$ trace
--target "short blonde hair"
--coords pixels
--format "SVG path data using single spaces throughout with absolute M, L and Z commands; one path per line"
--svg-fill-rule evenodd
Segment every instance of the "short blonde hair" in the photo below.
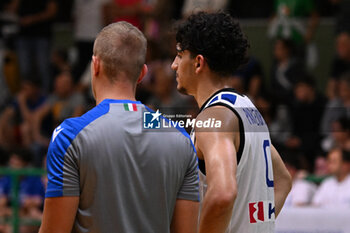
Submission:
M 101 59 L 106 75 L 113 81 L 117 80 L 120 73 L 124 72 L 129 77 L 131 82 L 136 82 L 144 64 L 145 64 L 147 48 L 147 40 L 141 31 L 129 23 L 122 21 L 121 22 L 113 23 L 102 29 L 95 41 L 93 50 L 93 54 Z

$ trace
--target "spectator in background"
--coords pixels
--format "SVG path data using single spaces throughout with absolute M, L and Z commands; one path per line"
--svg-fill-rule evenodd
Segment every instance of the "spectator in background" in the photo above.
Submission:
M 154 96 L 148 100 L 147 105 L 154 109 L 159 109 L 161 113 L 168 114 L 186 114 L 186 109 L 189 105 L 189 97 L 183 95 L 178 92 L 177 93 L 175 79 L 173 70 L 171 70 L 170 65 L 172 64 L 164 65 L 163 63 L 159 63 L 154 65 L 152 70 L 154 78 L 153 91 Z
M 1 126 L 0 128 L 10 128 L 6 131 L 10 132 L 5 137 L 10 140 L 12 135 L 13 141 L 12 145 L 15 145 L 26 148 L 31 151 L 34 157 L 32 159 L 35 166 L 41 167 L 42 157 L 42 151 L 37 148 L 35 140 L 35 133 L 33 125 L 36 115 L 36 111 L 43 105 L 46 100 L 47 96 L 45 95 L 40 87 L 40 81 L 34 79 L 28 79 L 22 82 L 22 86 L 21 89 L 13 103 L 5 110 L 3 114 L 6 120 L 0 124 Z
M 331 3 L 337 6 L 336 21 L 336 25 L 335 29 L 336 33 L 342 32 L 343 31 L 350 31 L 350 23 L 349 25 L 350 19 L 350 0 L 329 0 Z
M 73 78 L 75 82 L 79 81 L 88 64 L 91 59 L 94 40 L 101 29 L 104 25 L 103 20 L 103 8 L 105 4 L 112 0 L 75 0 L 74 3 L 73 13 L 74 25 L 74 34 L 75 46 L 77 50 L 77 60 L 75 63 L 73 73 Z
M 143 0 L 110 0 L 110 3 L 105 4 L 104 9 L 104 20 L 106 25 L 113 22 L 124 21 L 128 22 L 135 26 L 141 30 L 143 29 L 142 17 L 151 13 L 153 9 Z
M 21 89 L 13 103 L 6 108 L 3 112 L 1 116 L 1 129 L 4 130 L 3 126 L 4 127 L 11 127 L 14 133 L 17 132 L 17 145 L 28 147 L 31 142 L 31 126 L 33 121 L 34 113 L 44 102 L 46 97 L 42 92 L 40 88 L 40 83 L 33 78 L 32 81 L 26 79 L 22 84 Z M 11 134 L 7 134 L 7 137 L 11 137 Z
M 24 81 L 22 85 L 22 89 L 18 95 L 17 100 L 14 104 L 14 111 L 17 118 L 21 119 L 22 122 L 20 126 L 21 132 L 21 136 L 22 146 L 29 147 L 33 141 L 33 133 L 32 124 L 34 116 L 34 112 L 42 106 L 46 99 L 46 95 L 44 95 L 40 88 L 40 82 L 28 81 Z
M 1 112 L 8 102 L 10 98 L 10 92 L 15 93 L 13 92 L 18 91 L 19 85 L 19 75 L 17 71 L 16 56 L 14 52 L 14 41 L 17 35 L 18 31 L 18 18 L 16 13 L 18 2 L 18 0 L 2 0 L 0 4 L 0 110 Z
M 322 180 L 323 178 L 327 177 L 329 173 L 328 169 L 327 160 L 326 156 L 321 156 L 323 155 L 319 156 L 318 156 L 315 161 L 315 168 L 313 174 L 316 178 L 318 178 Z
M 348 72 L 343 74 L 340 78 L 338 86 L 339 86 L 338 94 L 338 98 L 330 99 L 326 105 L 326 108 L 322 118 L 322 132 L 324 136 L 329 136 L 331 132 L 332 123 L 342 117 L 350 118 L 350 72 Z
M 248 95 L 250 99 L 254 101 L 264 90 L 263 89 L 263 75 L 262 68 L 260 63 L 256 58 L 252 57 L 250 57 L 248 63 L 243 66 L 237 70 L 237 72 L 233 75 L 235 79 L 235 77 L 239 77 L 242 81 L 243 89 L 244 89 L 244 93 Z M 234 85 L 235 89 L 237 88 Z
M 32 124 L 34 116 L 34 112 L 44 103 L 46 97 L 41 91 L 39 82 L 31 81 L 29 80 L 36 80 L 33 78 L 23 81 L 21 89 L 13 103 L 6 107 L 0 116 L 0 134 L 2 134 L 2 140 L 0 140 L 0 144 L 6 147 L 10 148 L 14 146 L 19 146 L 29 148 L 33 142 L 33 131 Z
M 304 69 L 303 65 L 298 58 L 294 56 L 294 45 L 291 40 L 283 39 L 279 39 L 275 42 L 274 49 L 274 53 L 275 63 L 272 69 L 271 85 L 274 94 L 274 98 L 279 100 L 281 104 L 290 104 L 293 100 L 293 92 L 296 82 L 300 75 L 304 73 Z
M 286 152 L 285 151 L 283 159 L 285 163 L 286 167 L 291 175 L 293 182 L 292 188 L 285 202 L 285 207 L 296 207 L 305 206 L 311 204 L 312 199 L 317 187 L 315 184 L 308 181 L 304 179 L 305 177 L 305 172 L 301 168 L 300 156 Z
M 3 57 L 0 50 L 0 113 L 1 113 L 8 103 L 10 99 L 10 93 L 8 89 L 7 84 L 5 80 L 5 78 L 2 71 L 3 66 L 2 61 L 3 61 Z
M 19 29 L 18 26 L 18 18 L 16 12 L 18 5 L 18 0 L 2 0 L 0 4 L 0 51 L 6 50 L 14 48 L 13 41 L 17 34 Z
M 71 65 L 69 59 L 68 51 L 65 49 L 59 48 L 55 48 L 52 53 L 51 60 L 52 71 L 53 77 L 55 77 L 61 73 L 66 72 L 71 72 Z
M 21 0 L 19 4 L 19 9 L 18 9 L 20 28 L 19 35 L 17 41 L 17 51 L 21 77 L 23 78 L 30 77 L 31 73 L 37 70 L 41 80 L 43 90 L 48 92 L 50 88 L 51 77 L 50 66 L 50 52 L 52 28 L 52 23 L 57 11 L 56 0 Z
M 182 14 L 183 18 L 187 18 L 190 14 L 197 13 L 201 11 L 210 12 L 216 12 L 220 10 L 224 10 L 227 6 L 228 4 L 228 0 L 184 0 L 182 11 Z
M 347 31 L 343 31 L 337 35 L 336 42 L 336 57 L 333 59 L 331 67 L 331 76 L 328 82 L 327 87 L 327 95 L 330 100 L 334 99 L 339 96 L 338 95 L 339 84 L 339 80 L 344 73 L 350 72 L 350 33 Z
M 44 185 L 42 181 L 41 177 L 33 176 L 20 176 L 19 190 L 20 212 L 20 216 L 22 217 L 40 220 L 42 215 L 42 208 L 44 197 Z M 30 164 L 32 156 L 28 150 L 22 149 L 16 149 L 10 153 L 10 157 L 8 166 L 13 169 L 21 169 L 30 167 Z M 12 202 L 11 191 L 12 185 L 10 176 L 5 176 L 2 181 L 3 195 L 2 197 L 5 198 L 6 202 Z M 38 227 L 22 226 L 20 232 L 26 233 L 38 231 Z M 10 211 L 6 211 L 8 216 Z
M 320 144 L 321 136 L 320 131 L 321 119 L 323 114 L 326 101 L 323 95 L 317 92 L 314 80 L 311 76 L 306 75 L 298 80 L 294 89 L 294 93 L 295 99 L 290 107 L 291 120 L 292 126 L 292 134 L 286 142 L 286 147 L 290 149 L 295 149 L 304 154 L 307 160 L 310 171 L 313 171 L 314 161 L 317 154 L 320 150 Z
M 350 208 L 350 152 L 347 150 L 343 150 L 338 148 L 331 151 L 328 156 L 328 167 L 329 171 L 332 176 L 323 181 L 320 186 L 316 192 L 312 202 L 314 206 L 325 207 Z
M 148 8 L 149 12 L 148 16 L 150 16 L 146 23 L 145 32 L 148 39 L 155 39 L 152 35 L 161 34 L 163 32 L 167 33 L 169 31 L 169 27 L 172 23 L 172 20 L 177 19 L 181 16 L 175 14 L 179 14 L 182 8 L 182 4 L 183 0 L 175 0 L 171 1 L 165 0 L 146 0 L 147 4 L 146 10 Z M 156 25 L 150 25 L 156 22 L 159 26 L 158 32 L 156 31 L 157 29 Z M 162 38 L 157 38 L 158 40 Z
M 54 93 L 50 95 L 42 106 L 36 111 L 33 123 L 34 130 L 34 135 L 36 142 L 46 147 L 49 143 L 49 139 L 54 128 L 56 127 L 66 118 L 79 116 L 83 114 L 85 109 L 85 102 L 83 96 L 75 90 L 75 87 L 70 73 L 64 72 L 57 76 L 55 80 Z M 44 119 L 49 116 L 51 116 L 51 124 L 48 126 L 42 124 Z
M 331 123 L 331 132 L 330 132 L 328 137 L 324 138 L 322 141 L 322 147 L 323 151 L 328 152 L 333 148 L 337 147 L 338 148 L 347 148 L 350 144 L 350 123 L 349 118 L 345 117 L 342 117 L 337 120 Z
M 148 71 L 141 83 L 137 86 L 136 93 L 136 98 L 141 101 L 145 103 L 149 103 L 150 98 L 153 98 L 152 103 L 154 100 L 154 94 L 156 86 L 156 79 L 159 79 L 162 72 L 166 77 L 167 75 L 166 79 L 173 79 L 172 84 L 174 90 L 176 87 L 174 83 L 175 75 L 173 71 L 169 69 L 172 61 L 172 58 L 176 56 L 172 48 L 176 46 L 175 36 L 173 32 L 168 31 L 162 34 L 162 38 L 158 41 L 152 40 L 148 40 L 147 48 L 146 61 L 148 67 Z
M 278 149 L 286 149 L 286 142 L 292 135 L 292 128 L 290 110 L 288 106 L 284 105 L 279 105 L 267 99 L 267 104 L 262 106 L 268 106 L 259 110 L 263 116 L 266 122 L 269 127 L 271 140 L 272 140 Z M 261 102 L 262 98 L 261 97 L 258 102 L 261 107 L 262 103 Z
M 115 15 L 114 22 L 123 21 L 124 21 L 128 22 L 142 30 L 141 13 L 142 13 L 143 1 L 141 0 L 112 0 L 114 1 L 116 5 L 115 10 L 116 8 L 116 13 Z
M 304 59 L 305 55 L 309 56 L 312 54 L 306 54 L 305 50 L 309 46 L 310 46 L 316 29 L 319 21 L 319 17 L 313 0 L 275 0 L 274 7 L 274 13 L 273 18 L 269 26 L 269 36 L 272 38 L 279 38 L 290 39 L 295 43 L 297 56 Z M 309 65 L 314 67 L 316 61 L 311 61 L 311 57 L 306 59 L 309 68 Z M 304 22 L 304 17 L 308 17 L 307 25 Z M 317 51 L 313 51 L 314 53 Z
M 335 59 L 333 61 L 331 69 L 332 75 L 331 73 L 332 78 L 337 79 L 343 74 L 350 71 L 350 35 L 349 31 L 343 31 L 337 35 L 336 42 L 336 51 L 337 55 Z

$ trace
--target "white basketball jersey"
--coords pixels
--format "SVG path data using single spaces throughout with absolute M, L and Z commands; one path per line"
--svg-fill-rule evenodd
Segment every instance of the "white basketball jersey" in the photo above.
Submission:
M 238 163 L 236 176 L 238 192 L 235 202 L 233 212 L 230 223 L 226 232 L 229 233 L 274 233 L 275 214 L 274 193 L 273 174 L 270 147 L 271 143 L 267 125 L 259 112 L 248 97 L 238 94 L 232 89 L 223 89 L 214 94 L 203 106 L 201 111 L 209 107 L 218 105 L 225 106 L 233 111 L 239 119 L 240 135 L 240 146 L 237 152 L 237 161 Z M 202 166 L 205 162 L 200 160 L 200 193 L 202 201 L 205 194 L 207 185 L 206 181 L 205 172 Z M 191 138 L 195 139 L 194 131 Z

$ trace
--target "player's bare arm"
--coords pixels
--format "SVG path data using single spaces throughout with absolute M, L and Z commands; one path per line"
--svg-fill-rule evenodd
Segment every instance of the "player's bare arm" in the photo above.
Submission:
M 41 227 L 38 233 L 70 233 L 72 230 L 73 224 L 75 220 L 77 210 L 79 202 L 79 197 L 55 197 L 51 198 L 45 198 L 44 208 L 43 219 Z
M 186 200 L 178 199 L 176 202 L 172 220 L 171 225 L 171 233 L 196 233 L 197 231 L 197 227 L 199 208 L 199 202 L 197 202 Z
M 287 197 L 289 192 L 290 192 L 292 185 L 292 181 L 291 177 L 282 160 L 278 152 L 273 145 L 272 147 L 271 145 L 271 156 L 273 168 L 274 184 L 275 206 L 275 216 L 277 217 L 281 210 Z
M 201 233 L 209 232 L 214 233 L 221 233 L 225 232 L 232 216 L 233 206 L 237 195 L 236 172 L 237 164 L 235 143 L 237 135 L 239 134 L 238 121 L 237 117 L 231 117 L 234 115 L 231 110 L 221 106 L 215 106 L 205 110 L 198 116 L 197 120 L 205 120 L 209 118 L 214 118 L 222 122 L 222 127 L 220 130 L 216 129 L 196 129 L 196 147 L 199 158 L 205 160 L 206 167 L 207 191 L 204 198 L 200 216 L 199 231 Z

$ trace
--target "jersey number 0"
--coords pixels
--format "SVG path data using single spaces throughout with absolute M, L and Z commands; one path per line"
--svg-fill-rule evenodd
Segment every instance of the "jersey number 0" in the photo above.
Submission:
M 266 169 L 266 183 L 268 187 L 274 187 L 274 182 L 272 178 L 270 181 L 269 176 L 269 169 L 268 165 L 267 148 L 271 147 L 270 146 L 270 141 L 268 140 L 264 140 L 263 143 L 263 147 L 265 159 Z

